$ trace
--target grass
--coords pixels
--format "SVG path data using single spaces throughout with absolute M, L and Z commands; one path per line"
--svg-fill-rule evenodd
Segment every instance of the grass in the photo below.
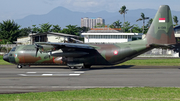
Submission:
M 47 92 L 33 93 L 15 94 L 1 94 L 0 97 L 0 101 L 75 101 L 88 101 L 86 100 L 97 101 L 113 100 L 124 101 L 129 101 L 133 100 L 139 101 L 150 100 L 161 101 L 159 100 L 168 101 L 180 100 L 180 88 L 173 88 L 165 87 L 167 88 L 155 87 L 136 87 L 130 88 L 126 87 L 124 88 L 103 88 L 85 89 L 79 90 L 65 91 Z
M 134 60 L 127 61 L 121 64 L 118 65 L 130 65 L 145 66 L 180 66 L 180 59 L 154 59 L 140 60 L 132 59 Z
M 14 65 L 3 60 L 3 56 L 0 55 L 0 65 Z

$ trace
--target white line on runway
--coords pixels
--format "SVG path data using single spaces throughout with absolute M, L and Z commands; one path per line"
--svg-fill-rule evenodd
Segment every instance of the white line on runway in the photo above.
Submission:
M 42 76 L 52 76 L 54 74 L 42 74 Z
M 17 75 L 24 76 L 80 76 L 82 74 L 41 74 L 37 75 L 39 74 L 33 75 L 35 74 L 31 75 L 23 74 L 19 74 Z
M 79 76 L 81 74 L 69 74 L 69 76 Z
M 81 76 L 79 75 L 84 74 L 84 71 L 77 71 L 73 72 L 74 71 L 70 72 L 27 72 L 24 74 L 19 74 L 17 75 L 24 76 Z
M 28 73 L 38 73 L 36 72 L 25 72 Z
M 77 71 L 73 72 L 26 72 L 26 73 L 31 74 L 35 73 L 33 74 L 37 73 L 41 73 L 54 74 L 66 74 L 75 73 L 80 74 L 84 74 L 84 71 Z

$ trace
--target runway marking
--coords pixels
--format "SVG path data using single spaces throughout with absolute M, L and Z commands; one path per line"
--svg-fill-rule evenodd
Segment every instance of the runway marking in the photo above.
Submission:
M 68 74 L 71 76 L 79 76 L 81 74 Z
M 42 74 L 42 76 L 52 76 L 54 74 Z
M 77 71 L 73 72 L 27 72 L 24 74 L 17 74 L 20 76 L 32 76 L 30 77 L 35 76 L 81 76 L 79 75 L 84 74 L 84 71 Z
M 25 72 L 28 73 L 38 73 L 36 72 Z
M 63 74 L 73 73 L 84 74 L 84 71 L 77 71 L 73 72 L 25 72 L 30 74 L 33 73 L 31 74 L 36 73 L 46 73 L 56 74 L 60 73 L 58 74 L 65 73 Z

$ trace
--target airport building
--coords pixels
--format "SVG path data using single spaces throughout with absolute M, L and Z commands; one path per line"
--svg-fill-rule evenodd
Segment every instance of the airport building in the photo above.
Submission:
M 110 28 L 104 27 L 106 28 L 91 28 L 91 30 L 90 30 L 86 33 L 84 33 L 80 34 L 84 36 L 84 43 L 120 43 L 127 42 L 135 40 L 142 39 L 142 35 L 144 34 L 140 33 L 123 33 L 121 30 L 121 28 Z
M 174 32 L 177 43 L 180 43 L 180 25 L 174 27 Z
M 94 28 L 94 26 L 96 26 L 99 22 L 102 26 L 102 24 L 105 24 L 105 20 L 99 17 L 100 18 L 92 18 L 84 17 L 86 18 L 81 18 L 81 27 L 85 27 Z
M 33 44 L 36 42 L 55 42 L 62 43 L 74 41 L 79 38 L 80 38 L 79 36 L 67 34 L 62 33 L 58 33 L 48 32 L 49 33 L 44 33 L 38 34 L 34 33 L 30 33 L 29 36 L 25 37 L 23 37 L 17 38 L 17 43 L 20 44 L 26 45 Z

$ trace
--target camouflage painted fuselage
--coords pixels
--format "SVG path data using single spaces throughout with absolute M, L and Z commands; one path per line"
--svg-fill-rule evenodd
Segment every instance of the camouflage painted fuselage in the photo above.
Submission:
M 94 47 L 94 49 L 90 49 L 72 48 L 61 48 L 62 51 L 65 51 L 61 54 L 63 55 L 56 56 L 52 56 L 47 52 L 39 51 L 36 57 L 36 50 L 35 45 L 31 45 L 19 46 L 16 47 L 15 51 L 11 51 L 9 54 L 9 62 L 16 64 L 31 65 L 67 65 L 67 63 L 83 63 L 86 65 L 110 65 L 120 63 L 128 60 L 151 49 L 153 48 L 147 47 L 147 45 L 146 40 L 138 40 L 140 41 L 135 41 L 126 43 L 110 44 L 91 44 L 88 46 L 93 47 Z M 85 52 L 89 54 L 87 54 L 78 56 L 77 54 L 82 52 Z

